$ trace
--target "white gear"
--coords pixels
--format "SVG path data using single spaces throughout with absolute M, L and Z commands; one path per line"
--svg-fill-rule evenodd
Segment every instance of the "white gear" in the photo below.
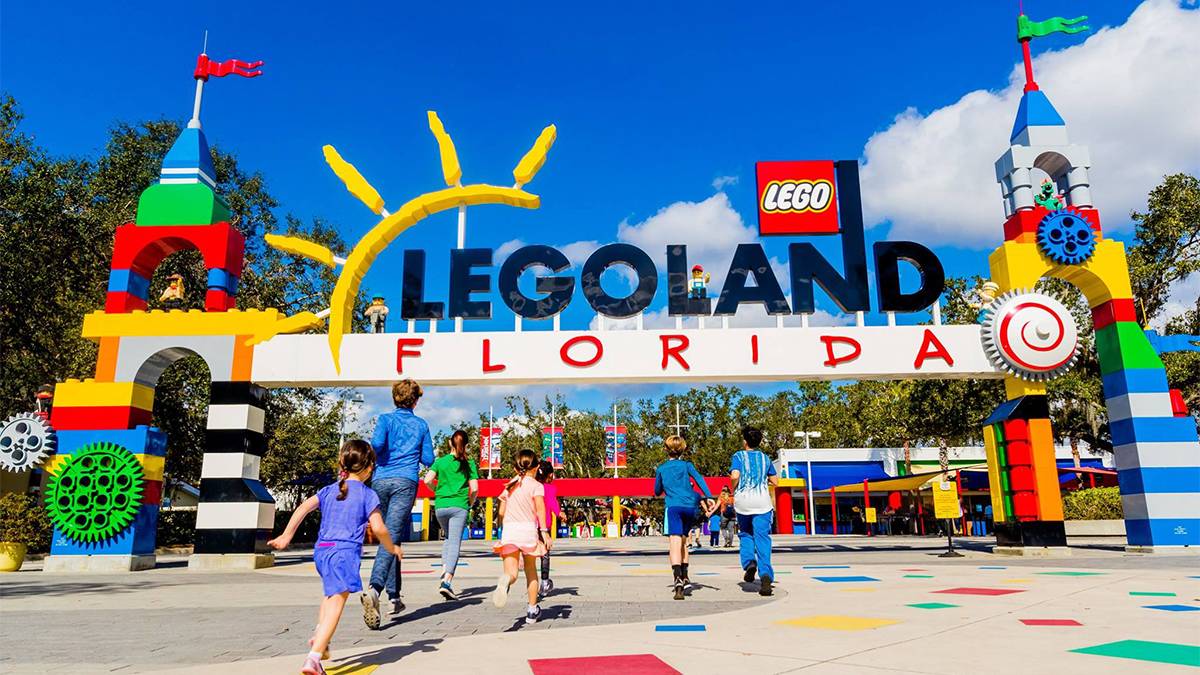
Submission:
M 985 309 L 981 335 L 985 351 L 993 364 L 1012 375 L 1028 381 L 1040 382 L 1057 378 L 1070 369 L 1077 360 L 1079 348 L 1078 331 L 1075 321 L 1067 308 L 1057 300 L 1045 294 L 1023 289 L 1017 289 L 1003 294 Z
M 56 437 L 53 428 L 43 419 L 37 415 L 29 413 L 19 413 L 8 418 L 0 427 L 0 465 L 11 472 L 24 472 L 37 466 L 55 449 Z

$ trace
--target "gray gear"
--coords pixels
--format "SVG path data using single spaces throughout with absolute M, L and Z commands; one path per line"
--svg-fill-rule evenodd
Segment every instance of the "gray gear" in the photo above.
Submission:
M 19 413 L 8 418 L 0 427 L 0 465 L 11 472 L 23 472 L 38 466 L 55 449 L 56 437 L 53 428 L 40 416 L 30 413 Z
M 985 310 L 981 333 L 983 345 L 990 362 L 1011 375 L 1028 381 L 1039 382 L 1055 379 L 1072 368 L 1078 357 L 1079 346 L 1077 326 L 1068 309 L 1053 297 L 1026 289 L 1016 289 L 999 296 Z

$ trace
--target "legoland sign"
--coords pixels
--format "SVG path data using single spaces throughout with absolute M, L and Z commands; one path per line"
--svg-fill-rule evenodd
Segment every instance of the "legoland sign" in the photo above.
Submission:
M 553 382 L 729 381 L 919 377 L 999 377 L 982 348 L 979 326 L 901 326 L 726 328 L 660 330 L 524 331 L 517 331 L 345 334 L 338 364 L 321 355 L 326 343 L 322 335 L 278 336 L 256 347 L 251 379 L 268 387 L 291 384 L 380 385 L 403 375 L 431 384 L 527 384 Z M 847 314 L 871 309 L 856 162 L 763 162 L 758 168 L 761 234 L 841 234 L 842 273 L 808 242 L 790 242 L 788 278 L 778 279 L 760 243 L 738 244 L 719 293 L 711 298 L 706 289 L 708 276 L 697 266 L 689 267 L 686 242 L 666 246 L 667 310 L 671 317 L 734 316 L 743 305 L 759 304 L 773 317 L 814 312 L 814 285 L 819 285 Z M 504 306 L 522 319 L 545 320 L 564 311 L 580 289 L 589 306 L 602 317 L 631 318 L 647 310 L 659 294 L 659 270 L 648 252 L 624 242 L 601 246 L 586 259 L 578 276 L 563 274 L 572 264 L 560 250 L 544 245 L 526 245 L 499 263 L 494 279 Z M 400 319 L 404 321 L 491 319 L 494 304 L 477 296 L 492 292 L 494 252 L 486 248 L 451 249 L 448 292 L 444 298 L 426 297 L 426 251 L 405 250 Z M 936 303 L 944 287 L 944 270 L 932 250 L 914 242 L 884 242 L 873 245 L 877 309 L 884 312 L 912 312 Z M 629 267 L 637 280 L 633 290 L 620 298 L 609 294 L 599 283 L 605 271 L 615 266 Z M 537 267 L 550 271 L 537 277 L 533 296 L 517 286 L 522 273 Z M 900 263 L 912 265 L 920 279 L 915 288 L 901 289 Z M 791 303 L 782 289 L 790 285 Z

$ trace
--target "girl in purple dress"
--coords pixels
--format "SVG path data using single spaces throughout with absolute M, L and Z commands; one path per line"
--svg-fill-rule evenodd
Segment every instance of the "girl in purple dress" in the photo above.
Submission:
M 360 571 L 365 529 L 369 525 L 383 548 L 399 553 L 391 538 L 380 514 L 378 495 L 363 482 L 370 478 L 375 462 L 374 450 L 364 441 L 352 438 L 343 445 L 339 454 L 340 480 L 323 488 L 303 502 L 294 512 L 283 533 L 267 543 L 274 549 L 281 550 L 287 547 L 303 519 L 313 510 L 320 509 L 321 519 L 318 540 L 314 549 L 314 561 L 322 582 L 325 596 L 319 608 L 318 624 L 310 641 L 310 649 L 301 672 L 308 675 L 321 675 L 325 673 L 320 661 L 329 658 L 329 646 L 349 594 L 362 591 Z

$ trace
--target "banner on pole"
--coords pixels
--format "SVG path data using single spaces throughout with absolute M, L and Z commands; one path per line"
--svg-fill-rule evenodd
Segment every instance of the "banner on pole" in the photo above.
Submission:
M 543 435 L 542 458 L 550 461 L 555 469 L 563 468 L 565 450 L 564 446 L 563 427 L 554 426 L 556 427 L 543 427 Z
M 501 463 L 501 427 L 482 427 L 480 431 L 481 446 L 479 468 L 486 469 L 502 468 Z
M 954 519 L 962 516 L 956 483 L 948 480 L 937 480 L 932 483 L 935 518 L 939 519 Z
M 605 468 L 625 468 L 627 463 L 626 442 L 626 427 L 622 425 L 615 426 L 607 424 L 605 428 L 606 440 Z

